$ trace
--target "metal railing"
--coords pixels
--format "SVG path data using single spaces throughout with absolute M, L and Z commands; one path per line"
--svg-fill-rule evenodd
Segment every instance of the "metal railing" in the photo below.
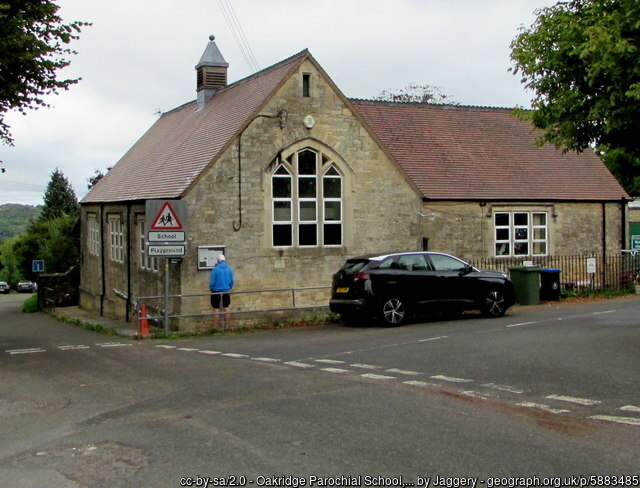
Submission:
M 280 303 L 287 301 L 289 305 L 285 306 L 246 308 L 251 306 L 251 301 L 241 300 L 236 305 L 237 300 L 232 300 L 232 306 L 239 306 L 243 308 L 219 312 L 212 309 L 193 313 L 176 313 L 170 309 L 166 310 L 160 305 L 153 305 L 157 302 L 162 303 L 168 301 L 179 302 L 179 309 L 184 309 L 184 302 L 192 299 L 201 300 L 211 297 L 214 293 L 184 294 L 172 295 L 142 296 L 135 300 L 135 312 L 138 317 L 138 322 L 145 319 L 154 323 L 167 331 L 168 327 L 164 320 L 179 319 L 208 318 L 222 315 L 222 327 L 224 331 L 227 325 L 225 319 L 226 315 L 266 314 L 270 313 L 328 309 L 328 296 L 320 303 L 301 305 L 300 293 L 309 292 L 315 290 L 329 290 L 331 286 L 315 286 L 311 287 L 287 288 L 229 292 L 233 297 L 239 298 L 243 297 L 270 294 L 281 294 L 276 300 Z M 147 310 L 154 312 L 144 317 L 140 317 L 140 310 L 143 303 L 147 306 Z M 254 304 L 260 304 L 265 302 L 256 300 Z M 283 293 L 287 295 L 287 298 L 283 297 Z
M 510 267 L 522 266 L 525 261 L 542 268 L 560 270 L 560 277 L 561 291 L 580 291 L 584 289 L 601 290 L 623 290 L 631 288 L 640 278 L 640 253 L 624 250 L 621 254 L 604 256 L 600 255 L 547 256 L 496 258 L 490 258 L 470 260 L 470 264 L 480 269 L 498 270 L 508 273 Z

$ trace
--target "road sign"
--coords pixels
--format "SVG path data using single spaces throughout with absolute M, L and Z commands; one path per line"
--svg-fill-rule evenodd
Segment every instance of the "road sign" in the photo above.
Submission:
M 160 231 L 173 230 L 182 230 L 183 227 L 177 214 L 170 201 L 165 201 L 160 210 L 152 221 L 150 228 L 152 230 Z
M 634 250 L 640 250 L 640 235 L 632 235 L 631 238 L 631 249 Z
M 33 260 L 32 263 L 32 271 L 35 272 L 44 272 L 44 260 Z
M 148 231 L 148 242 L 184 242 L 186 239 L 186 233 L 183 231 Z
M 180 257 L 185 256 L 186 252 L 186 245 L 156 244 L 148 244 L 148 256 L 153 257 Z

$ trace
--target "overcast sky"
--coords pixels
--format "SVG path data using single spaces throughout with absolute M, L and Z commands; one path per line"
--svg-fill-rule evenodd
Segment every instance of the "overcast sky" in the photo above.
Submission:
M 387 88 L 402 89 L 410 83 L 434 85 L 460 104 L 503 107 L 528 106 L 532 95 L 524 90 L 518 77 L 510 73 L 509 45 L 521 26 L 531 26 L 536 9 L 556 3 L 552 0 L 138 0 L 57 0 L 64 22 L 79 20 L 93 22 L 72 46 L 78 53 L 63 76 L 83 78 L 68 91 L 49 99 L 53 108 L 27 112 L 26 117 L 13 112 L 5 118 L 11 125 L 16 147 L 0 145 L 0 159 L 7 171 L 0 175 L 0 203 L 40 204 L 52 172 L 58 167 L 70 181 L 79 200 L 87 193 L 87 179 L 97 171 L 114 165 L 158 117 L 158 111 L 167 111 L 195 99 L 195 65 L 199 60 L 212 33 L 218 46 L 229 65 L 229 83 L 253 73 L 223 15 L 223 6 L 231 6 L 260 70 L 307 48 L 346 96 L 352 98 L 372 98 Z

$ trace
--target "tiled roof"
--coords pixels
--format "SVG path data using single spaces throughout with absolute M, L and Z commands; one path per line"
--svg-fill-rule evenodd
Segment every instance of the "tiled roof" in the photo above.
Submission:
M 591 151 L 563 154 L 550 145 L 538 147 L 534 144 L 536 137 L 529 123 L 520 120 L 513 115 L 511 109 L 420 104 L 411 104 L 358 100 L 351 100 L 360 115 L 427 199 L 484 200 L 580 200 L 585 201 L 606 200 L 611 201 L 629 197 L 596 154 Z
M 83 199 L 81 203 L 112 202 L 151 199 L 165 199 L 181 197 L 203 171 L 225 148 L 255 115 L 274 92 L 310 54 L 305 50 L 281 62 L 224 88 L 214 95 L 200 111 L 196 110 L 196 102 L 188 103 L 162 115 L 159 119 Z

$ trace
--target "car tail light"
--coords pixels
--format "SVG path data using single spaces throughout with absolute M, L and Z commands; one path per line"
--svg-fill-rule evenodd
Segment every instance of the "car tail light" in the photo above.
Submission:
M 369 273 L 363 272 L 359 273 L 356 273 L 354 276 L 354 281 L 368 279 Z

